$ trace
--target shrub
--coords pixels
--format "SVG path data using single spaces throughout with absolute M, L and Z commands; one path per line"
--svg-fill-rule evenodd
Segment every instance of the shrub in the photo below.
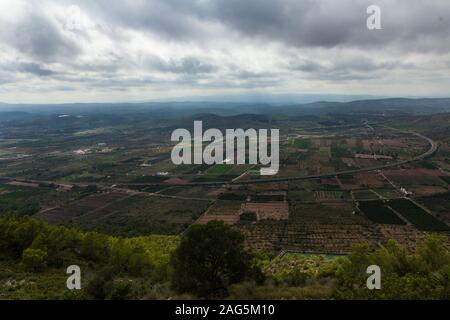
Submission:
M 24 268 L 28 271 L 35 272 L 43 270 L 47 265 L 47 253 L 44 251 L 40 249 L 33 249 L 29 248 L 25 250 L 24 250 L 22 255 L 22 259 L 21 263 Z

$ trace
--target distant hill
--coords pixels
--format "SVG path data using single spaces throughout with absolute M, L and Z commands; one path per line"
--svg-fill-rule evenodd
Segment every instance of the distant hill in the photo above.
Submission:
M 269 108 L 270 112 L 275 113 L 282 113 L 287 115 L 308 114 L 328 114 L 341 113 L 381 115 L 385 113 L 394 114 L 432 114 L 437 113 L 450 112 L 450 98 L 411 99 L 403 98 L 390 98 L 388 99 L 362 100 L 347 102 L 318 102 L 306 104 L 287 106 L 283 106 L 276 108 Z
M 385 113 L 396 114 L 430 114 L 446 112 L 450 112 L 450 98 L 423 98 L 419 99 L 397 98 L 389 98 L 387 99 L 379 99 L 359 100 L 348 102 L 337 102 L 321 101 L 303 104 L 297 104 L 275 105 L 268 103 L 217 102 L 153 102 L 131 103 L 94 103 L 41 105 L 25 104 L 16 105 L 12 104 L 0 104 L 0 112 L 6 112 L 17 111 L 33 113 L 54 114 L 67 114 L 71 115 L 100 113 L 105 114 L 150 113 L 155 118 L 185 118 L 195 114 L 210 113 L 225 116 L 229 116 L 241 114 L 260 114 L 293 116 L 309 114 L 331 114 L 336 113 L 381 114 Z
M 371 111 L 376 110 L 397 111 L 401 112 L 425 114 L 430 113 L 450 112 L 450 98 L 415 99 L 397 98 L 390 98 L 392 99 L 370 100 L 355 101 L 342 104 L 342 107 L 349 111 Z

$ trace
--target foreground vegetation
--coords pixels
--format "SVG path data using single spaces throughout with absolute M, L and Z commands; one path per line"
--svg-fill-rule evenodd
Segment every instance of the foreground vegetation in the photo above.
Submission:
M 0 298 L 90 298 L 99 299 L 119 297 L 115 292 L 119 289 L 122 298 L 128 298 L 139 297 L 143 292 L 132 292 L 140 289 L 132 280 L 143 280 L 138 282 L 163 283 L 169 281 L 169 268 L 170 254 L 175 248 L 179 240 L 178 236 L 165 236 L 153 235 L 144 237 L 122 238 L 108 236 L 93 232 L 85 232 L 60 226 L 51 225 L 34 219 L 13 217 L 1 217 L 0 222 L 0 250 L 1 254 L 0 283 Z M 66 268 L 70 265 L 79 265 L 83 271 L 82 284 L 83 292 L 72 292 L 66 289 Z
M 191 227 L 181 238 L 174 236 L 151 236 L 131 238 L 114 237 L 52 225 L 29 218 L 9 216 L 0 218 L 0 299 L 183 299 L 206 298 L 251 299 L 450 299 L 450 254 L 444 238 L 432 236 L 417 244 L 416 252 L 410 253 L 393 241 L 376 250 L 371 250 L 366 244 L 356 245 L 350 255 L 337 257 L 312 255 L 288 254 L 278 257 L 266 252 L 249 252 L 243 249 L 243 236 L 235 229 L 217 221 Z M 67 290 L 66 285 L 66 267 L 73 264 L 80 265 L 82 272 L 82 290 Z M 368 290 L 366 284 L 367 276 L 366 270 L 369 265 L 378 265 L 381 269 L 381 290 Z

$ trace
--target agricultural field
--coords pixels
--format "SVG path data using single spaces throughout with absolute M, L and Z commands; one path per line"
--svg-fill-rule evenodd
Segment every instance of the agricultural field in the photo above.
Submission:
M 436 186 L 447 187 L 446 182 L 440 177 L 444 174 L 439 170 L 435 169 L 417 168 L 410 168 L 412 169 L 389 170 L 384 171 L 385 176 L 396 184 L 404 186 L 419 185 Z
M 93 215 L 98 212 L 101 212 L 101 209 L 114 205 L 114 206 L 127 199 L 133 196 L 123 192 L 105 192 L 103 193 L 98 193 L 87 196 L 67 204 L 59 207 L 42 210 L 35 215 L 37 217 L 42 218 L 49 222 L 56 223 L 62 223 L 66 221 L 71 221 L 87 215 Z
M 215 220 L 222 221 L 227 224 L 232 225 L 236 224 L 240 219 L 240 215 L 242 212 L 242 202 L 233 200 L 216 200 L 212 205 L 208 207 L 206 211 L 197 219 L 196 224 L 205 224 L 211 221 Z
M 278 192 L 271 192 L 261 193 L 253 195 L 250 196 L 252 202 L 282 202 L 286 201 L 286 192 L 280 191 Z
M 89 190 L 80 188 L 76 188 L 69 191 L 60 191 L 56 188 L 51 186 L 44 187 L 44 186 L 26 184 L 13 182 L 8 184 L 0 184 L 0 215 L 3 214 L 31 215 L 39 211 L 54 207 L 77 199 L 85 195 L 89 194 Z
M 398 217 L 384 202 L 379 200 L 373 201 L 359 201 L 359 208 L 364 214 L 366 216 L 371 220 L 376 223 L 381 224 L 387 224 L 402 225 L 407 224 L 403 220 Z
M 377 172 L 372 171 L 370 172 L 365 172 L 356 174 L 355 177 L 356 181 L 357 181 L 360 188 L 381 188 L 389 186 L 389 183 Z
M 416 186 L 412 186 L 408 187 L 408 191 L 412 193 L 414 196 L 419 197 L 429 196 L 443 194 L 447 194 L 448 192 L 448 188 L 442 186 L 438 186 L 418 185 L 414 185 Z
M 69 226 L 75 226 L 82 229 L 102 232 L 108 234 L 131 236 L 136 236 L 155 233 L 160 234 L 178 234 L 182 232 L 200 216 L 210 203 L 206 201 L 166 198 L 138 194 L 130 194 L 119 192 L 111 192 L 87 197 L 63 207 L 39 213 L 35 216 L 50 222 L 63 224 Z
M 297 204 L 291 210 L 290 216 L 285 229 L 285 234 L 280 244 L 283 249 L 290 250 L 297 250 L 303 252 L 321 252 L 329 254 L 340 254 L 348 252 L 355 243 L 365 242 L 374 245 L 377 240 L 380 236 L 375 228 L 367 221 L 362 217 L 354 214 L 352 206 L 346 203 L 326 205 L 309 205 Z
M 247 237 L 247 246 L 260 250 L 264 249 L 269 250 L 293 250 L 301 252 L 321 252 L 329 254 L 340 254 L 348 252 L 354 244 L 361 242 L 367 242 L 373 245 L 383 237 L 372 224 L 365 218 L 354 213 L 352 204 L 344 202 L 321 204 L 307 204 L 297 203 L 290 206 L 290 212 L 288 220 L 273 221 L 269 220 L 259 221 L 253 224 L 248 224 L 238 225 Z
M 265 203 L 261 202 L 247 202 L 242 205 L 242 212 L 247 213 L 254 213 L 258 221 L 261 220 L 284 220 L 288 219 L 289 215 L 289 207 L 288 203 L 284 202 L 269 202 Z
M 243 201 L 247 199 L 249 197 L 247 193 L 243 192 L 226 192 L 218 196 L 218 198 L 221 200 L 227 200 L 234 201 L 232 200 L 239 201 Z
M 374 189 L 371 191 L 375 193 L 378 195 L 383 198 L 389 199 L 394 198 L 398 198 L 402 196 L 402 195 L 398 190 L 391 188 L 385 188 L 383 189 Z
M 314 193 L 317 201 L 338 200 L 343 198 L 344 194 L 342 191 L 315 191 Z
M 295 139 L 292 144 L 295 147 L 301 149 L 308 149 L 312 148 L 313 144 L 311 139 L 305 138 L 298 138 L 300 139 Z
M 288 194 L 288 198 L 290 202 L 295 201 L 299 201 L 306 202 L 315 201 L 315 196 L 314 191 L 307 190 L 303 190 L 293 189 L 295 190 L 290 190 Z
M 389 201 L 389 205 L 403 216 L 420 230 L 437 231 L 450 231 L 450 227 L 426 211 L 409 200 L 403 199 L 398 199 Z
M 379 197 L 376 193 L 371 190 L 364 190 L 362 191 L 356 191 L 353 193 L 356 200 L 375 200 L 379 199 Z
M 217 187 L 199 186 L 173 186 L 171 187 L 167 187 L 156 191 L 157 193 L 162 195 L 177 196 L 191 198 L 208 198 L 215 199 L 218 194 L 216 193 Z
M 440 194 L 431 196 L 421 197 L 416 199 L 419 203 L 423 205 L 429 209 L 435 214 L 437 218 L 445 222 L 450 225 L 450 193 L 446 193 L 444 194 Z
M 241 212 L 243 201 L 228 200 L 218 200 L 208 208 L 207 213 L 209 215 L 237 215 Z
M 390 239 L 394 240 L 398 243 L 405 247 L 405 248 L 411 252 L 415 250 L 417 243 L 425 239 L 428 234 L 427 232 L 419 230 L 412 225 L 401 225 L 383 224 L 378 226 L 381 233 L 385 239 Z

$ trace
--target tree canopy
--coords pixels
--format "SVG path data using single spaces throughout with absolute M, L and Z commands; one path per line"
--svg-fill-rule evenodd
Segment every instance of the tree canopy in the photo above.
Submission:
M 200 297 L 219 296 L 225 295 L 227 287 L 231 284 L 236 283 L 241 281 L 251 274 L 252 268 L 252 259 L 250 254 L 245 251 L 243 246 L 244 238 L 242 234 L 237 230 L 218 221 L 212 221 L 204 225 L 195 225 L 189 228 L 183 237 L 179 246 L 173 255 L 172 263 L 174 268 L 173 283 L 174 287 L 180 291 L 193 293 Z

